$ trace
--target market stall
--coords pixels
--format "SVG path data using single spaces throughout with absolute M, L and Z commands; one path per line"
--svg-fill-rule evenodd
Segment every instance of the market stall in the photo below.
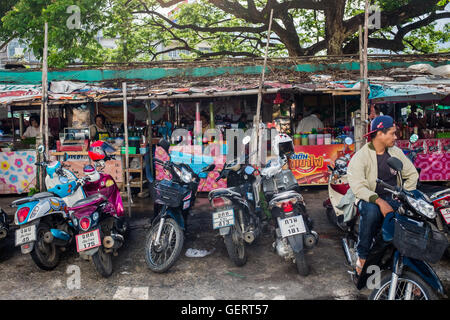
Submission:
M 450 181 L 450 109 L 448 96 L 448 92 L 444 90 L 433 89 L 423 86 L 405 84 L 405 85 L 376 85 L 371 86 L 372 91 L 370 99 L 381 111 L 392 116 L 394 119 L 398 128 L 396 145 L 407 153 L 412 150 L 416 150 L 421 147 L 423 151 L 419 152 L 414 162 L 415 167 L 421 169 L 419 180 L 423 182 Z M 409 139 L 414 133 L 421 138 L 414 143 L 410 143 Z

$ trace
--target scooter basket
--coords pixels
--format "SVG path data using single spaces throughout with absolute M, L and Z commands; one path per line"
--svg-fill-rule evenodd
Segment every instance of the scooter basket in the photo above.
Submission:
M 272 178 L 268 179 L 264 179 L 262 185 L 264 194 L 270 197 L 277 193 L 285 191 L 292 190 L 299 185 L 293 174 L 290 170 L 283 170 L 278 173 Z M 273 183 L 276 182 L 276 186 L 275 183 Z
M 165 180 L 156 181 L 152 190 L 152 195 L 154 202 L 159 204 L 166 205 L 170 207 L 177 207 L 181 206 L 184 198 L 188 195 L 190 191 L 188 188 L 184 187 L 177 183 L 171 181 Z
M 395 228 L 393 241 L 394 245 L 401 254 L 407 257 L 432 263 L 437 263 L 443 255 L 448 245 L 447 237 L 442 233 L 436 230 L 433 230 L 426 222 L 422 227 L 416 224 L 407 220 L 395 219 Z

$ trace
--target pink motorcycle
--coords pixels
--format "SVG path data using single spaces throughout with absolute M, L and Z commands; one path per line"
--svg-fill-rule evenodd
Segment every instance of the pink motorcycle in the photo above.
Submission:
M 123 204 L 118 186 L 110 175 L 102 172 L 97 171 L 97 168 L 103 169 L 105 165 L 105 161 L 110 159 L 106 152 L 113 152 L 114 148 L 102 141 L 98 141 L 93 143 L 89 152 L 89 157 L 95 162 L 95 166 L 91 165 L 85 165 L 84 170 L 85 177 L 77 181 L 76 189 L 82 186 L 83 190 L 87 197 L 76 202 L 69 210 L 73 225 L 78 232 L 75 238 L 77 251 L 81 257 L 87 260 L 92 260 L 97 271 L 104 277 L 109 277 L 113 271 L 111 254 L 117 255 L 117 251 L 122 245 L 124 241 L 124 236 L 127 230 L 128 223 L 125 218 Z

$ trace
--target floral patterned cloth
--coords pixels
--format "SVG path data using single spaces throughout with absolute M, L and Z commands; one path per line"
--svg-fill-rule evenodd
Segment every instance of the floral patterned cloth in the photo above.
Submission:
M 36 151 L 17 151 L 15 152 L 0 152 L 0 194 L 14 194 L 27 193 L 31 187 L 34 187 L 36 183 L 36 168 L 35 164 L 36 160 Z

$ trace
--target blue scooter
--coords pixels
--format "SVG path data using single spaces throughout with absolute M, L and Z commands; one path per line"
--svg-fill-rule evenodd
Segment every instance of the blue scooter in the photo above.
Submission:
M 71 205 L 77 201 L 86 197 L 81 187 L 77 188 L 77 177 L 71 172 L 63 167 L 60 161 L 46 161 L 44 157 L 44 161 L 36 164 L 36 165 L 46 169 L 45 183 L 48 191 L 35 194 L 35 195 L 17 200 L 11 203 L 11 207 L 17 208 L 15 215 L 15 224 L 19 226 L 15 235 L 15 245 L 21 247 L 22 254 L 30 254 L 33 260 L 40 269 L 47 270 L 53 270 L 58 264 L 61 251 L 65 251 L 73 242 L 74 230 L 68 210 Z M 42 155 L 45 150 L 41 145 L 38 149 Z

